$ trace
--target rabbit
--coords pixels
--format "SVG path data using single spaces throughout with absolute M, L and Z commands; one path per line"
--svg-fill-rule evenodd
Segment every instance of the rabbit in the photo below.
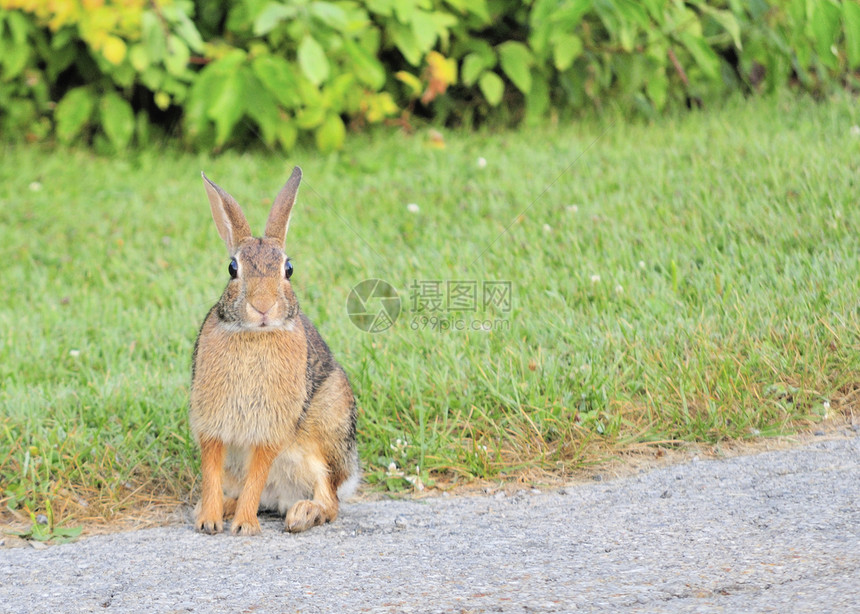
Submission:
M 233 515 L 230 532 L 239 535 L 259 535 L 258 509 L 276 510 L 285 516 L 285 531 L 299 532 L 336 519 L 340 500 L 351 495 L 361 479 L 356 441 L 356 402 L 348 378 L 313 324 L 300 309 L 290 281 L 293 267 L 283 248 L 302 173 L 297 166 L 273 203 L 262 238 L 254 238 L 239 203 L 202 173 L 215 224 L 230 253 L 229 280 L 220 300 L 210 309 L 200 329 L 193 352 L 189 413 L 191 430 L 201 449 L 202 494 L 195 511 L 195 529 L 210 534 L 222 532 L 225 515 Z

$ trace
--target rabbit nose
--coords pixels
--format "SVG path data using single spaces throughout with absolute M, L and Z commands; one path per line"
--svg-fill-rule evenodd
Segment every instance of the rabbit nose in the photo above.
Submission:
M 251 308 L 259 314 L 265 316 L 273 307 L 276 301 L 272 300 L 267 302 L 259 301 L 255 303 L 250 301 L 249 306 Z

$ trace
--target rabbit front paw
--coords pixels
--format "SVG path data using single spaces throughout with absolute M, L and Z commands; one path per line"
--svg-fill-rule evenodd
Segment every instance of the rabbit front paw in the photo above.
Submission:
M 195 526 L 198 531 L 211 535 L 222 532 L 223 528 L 223 520 L 219 517 L 214 516 L 210 517 L 199 514 L 196 519 Z
M 261 528 L 259 522 L 256 517 L 251 518 L 242 519 L 236 518 L 232 521 L 230 529 L 231 534 L 241 536 L 255 536 L 261 534 Z

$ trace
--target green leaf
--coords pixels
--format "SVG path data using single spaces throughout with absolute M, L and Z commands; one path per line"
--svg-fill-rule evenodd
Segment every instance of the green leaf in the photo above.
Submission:
M 228 140 L 236 124 L 241 118 L 245 110 L 244 106 L 245 94 L 243 88 L 245 81 L 238 70 L 234 70 L 218 79 L 214 80 L 212 89 L 209 93 L 210 101 L 206 114 L 209 119 L 214 122 L 216 130 L 216 145 L 221 146 Z
M 23 44 L 24 45 L 8 44 L 2 51 L 2 58 L 0 62 L 3 66 L 2 77 L 2 81 L 6 82 L 10 81 L 20 74 L 27 65 L 30 58 L 31 49 L 29 45 Z
M 365 4 L 370 12 L 386 17 L 390 17 L 392 13 L 395 4 L 395 0 L 365 0 Z
M 187 68 L 190 58 L 190 50 L 183 40 L 176 36 L 170 35 L 167 40 L 167 52 L 164 63 L 168 73 L 178 76 L 183 75 Z
M 565 29 L 571 29 L 578 26 L 585 14 L 592 9 L 593 4 L 592 0 L 573 0 L 569 2 L 562 3 L 562 5 L 553 16 L 553 21 Z
M 553 57 L 555 66 L 560 72 L 568 69 L 576 58 L 580 56 L 583 50 L 583 42 L 579 37 L 573 34 L 560 34 L 554 38 L 554 42 Z
M 393 0 L 392 4 L 394 9 L 394 12 L 398 21 L 403 24 L 407 24 L 411 22 L 414 14 L 418 7 L 419 3 L 414 0 Z
M 715 9 L 707 5 L 707 3 L 703 3 L 698 6 L 702 11 L 708 15 L 723 27 L 731 36 L 734 44 L 737 49 L 742 49 L 741 33 L 739 24 L 734 15 L 730 11 Z
M 482 74 L 479 80 L 479 85 L 480 89 L 488 103 L 492 106 L 496 106 L 501 102 L 504 91 L 504 82 L 495 72 L 489 71 Z
M 665 16 L 663 15 L 666 3 L 666 0 L 642 0 L 642 3 L 648 11 L 652 18 L 659 23 L 662 24 Z
M 533 62 L 532 54 L 525 45 L 516 41 L 508 41 L 498 46 L 498 49 L 501 65 L 505 73 L 522 93 L 527 94 L 531 87 L 531 73 L 530 68 Z
M 146 48 L 148 56 L 151 62 L 160 62 L 165 54 L 166 46 L 166 41 L 165 34 L 160 21 L 153 11 L 148 10 L 143 13 L 141 20 L 142 41 Z
M 145 71 L 150 65 L 149 58 L 145 46 L 141 44 L 136 44 L 130 47 L 128 56 L 131 63 L 136 72 L 141 73 Z
M 479 18 L 484 24 L 489 24 L 491 21 L 491 17 L 486 0 L 465 0 L 462 4 L 465 10 Z M 448 3 L 453 5 L 453 1 Z
M 331 112 L 326 118 L 322 125 L 318 128 L 315 134 L 315 138 L 318 149 L 323 153 L 327 153 L 333 151 L 342 147 L 345 137 L 345 126 L 339 115 Z
M 634 48 L 636 33 L 632 24 L 628 22 L 622 22 L 618 30 L 618 36 L 619 42 L 623 50 L 628 53 L 632 52 Z
M 54 537 L 69 539 L 73 539 L 79 536 L 83 532 L 84 528 L 82 527 L 54 527 Z
M 834 4 L 829 0 L 820 0 L 813 3 L 813 9 L 809 24 L 814 37 L 814 44 L 820 60 L 827 66 L 831 68 L 837 68 L 836 57 L 832 50 L 838 33 L 841 13 L 838 6 Z
M 257 16 L 253 25 L 253 31 L 256 36 L 261 36 L 268 33 L 284 21 L 294 18 L 298 12 L 296 7 L 273 2 L 269 2 Z
M 355 75 L 347 72 L 339 75 L 333 79 L 323 87 L 323 98 L 324 102 L 323 107 L 337 113 L 346 112 L 345 106 L 350 100 L 354 92 L 358 89 L 355 85 L 356 79 Z
M 301 110 L 296 117 L 296 125 L 303 130 L 307 130 L 321 126 L 326 118 L 326 111 L 320 106 L 313 106 L 311 107 L 307 107 Z
M 32 22 L 21 13 L 14 11 L 8 12 L 0 11 L 0 36 L 4 30 L 2 17 L 5 17 L 6 25 L 11 35 L 11 40 L 0 38 L 0 63 L 4 68 L 0 73 L 3 81 L 10 81 L 21 73 L 26 67 L 29 62 L 33 45 L 27 42 L 29 34 L 34 28 Z
M 312 2 L 308 8 L 310 14 L 317 18 L 326 25 L 338 31 L 346 31 L 348 24 L 348 20 L 346 12 L 339 6 L 330 2 Z
M 58 75 L 68 68 L 78 57 L 78 51 L 75 43 L 70 43 L 60 46 L 53 46 L 48 58 L 45 58 L 47 62 L 46 71 L 46 75 L 50 81 L 55 81 Z M 56 44 L 56 38 L 59 38 L 59 33 L 54 41 Z
M 457 25 L 458 21 L 457 17 L 449 13 L 441 11 L 435 11 L 429 14 L 435 26 L 436 32 L 440 39 L 442 48 L 447 49 L 452 28 L 453 28 Z
M 116 149 L 121 150 L 127 147 L 134 133 L 135 123 L 133 111 L 129 103 L 114 92 L 110 92 L 101 99 L 100 106 L 100 116 L 102 126 L 107 136 Z
M 538 0 L 531 11 L 529 17 L 532 32 L 529 39 L 532 48 L 536 54 L 543 56 L 548 49 L 548 42 L 554 34 L 568 34 L 573 33 L 580 23 L 583 17 L 592 7 L 592 0 L 569 0 L 563 3 L 556 0 Z
M 177 10 L 177 21 L 175 25 L 175 32 L 185 41 L 189 48 L 198 53 L 202 53 L 204 49 L 204 42 L 194 23 L 183 10 Z
M 403 56 L 412 66 L 418 66 L 423 56 L 422 50 L 420 49 L 414 33 L 412 29 L 401 24 L 393 24 L 390 28 L 390 35 L 392 41 Z
M 295 108 L 300 106 L 302 101 L 298 91 L 298 84 L 290 64 L 282 57 L 270 55 L 260 55 L 253 60 L 251 66 L 253 72 L 267 90 L 283 105 L 288 108 Z
M 12 40 L 15 45 L 25 45 L 30 32 L 34 29 L 33 24 L 23 13 L 15 11 L 3 11 L 2 16 L 5 16 L 7 26 L 12 36 Z
M 384 67 L 380 61 L 375 57 L 366 52 L 365 50 L 352 40 L 345 38 L 343 41 L 343 48 L 355 68 L 354 73 L 359 80 L 375 90 L 379 90 L 385 83 L 386 76 Z
M 476 38 L 472 38 L 465 43 L 466 51 L 479 55 L 483 60 L 485 62 L 486 68 L 494 68 L 497 63 L 497 54 L 493 47 L 485 40 Z
M 247 110 L 247 114 L 257 125 L 260 129 L 262 139 L 267 146 L 272 147 L 277 139 L 278 133 L 278 125 L 281 120 L 281 115 L 276 102 L 266 90 L 260 90 L 254 93 L 254 104 L 248 105 Z
M 302 71 L 309 80 L 316 85 L 322 83 L 329 76 L 330 70 L 329 62 L 321 45 L 311 35 L 305 35 L 298 49 L 298 60 Z
M 437 39 L 437 29 L 436 24 L 431 15 L 423 11 L 416 11 L 412 17 L 411 24 L 411 28 L 414 35 L 417 46 L 423 54 L 431 50 L 435 44 Z
M 470 53 L 464 58 L 461 70 L 461 76 L 463 83 L 467 86 L 472 86 L 477 80 L 480 74 L 487 68 L 486 63 L 480 54 L 476 53 Z
M 698 37 L 702 37 L 703 33 L 700 17 L 697 13 L 688 8 L 683 3 L 673 2 L 668 6 L 666 22 L 664 30 L 669 31 L 673 31 L 678 35 L 685 33 Z
M 857 68 L 860 63 L 860 4 L 847 0 L 843 4 L 843 14 L 845 38 L 846 47 L 849 64 L 852 69 Z
M 618 14 L 627 21 L 638 24 L 646 27 L 649 23 L 649 18 L 645 8 L 639 0 L 614 0 L 613 4 Z
M 61 142 L 68 144 L 79 134 L 90 118 L 93 112 L 95 104 L 95 97 L 88 87 L 79 87 L 69 91 L 57 105 L 54 114 L 57 135 Z
M 718 80 L 720 77 L 720 69 L 719 58 L 703 38 L 698 37 L 688 33 L 682 33 L 679 38 L 690 53 L 697 64 L 707 78 L 711 80 Z

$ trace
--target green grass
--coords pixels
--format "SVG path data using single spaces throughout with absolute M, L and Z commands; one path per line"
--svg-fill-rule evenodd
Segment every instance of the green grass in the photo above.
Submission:
M 108 518 L 132 511 L 144 502 L 187 499 L 197 472 L 197 454 L 186 420 L 191 351 L 198 325 L 227 282 L 227 256 L 211 220 L 199 173 L 201 169 L 241 201 L 255 231 L 261 231 L 271 199 L 297 163 L 306 174 L 288 237 L 297 296 L 352 378 L 360 402 L 359 446 L 368 480 L 399 489 L 409 485 L 387 466 L 424 480 L 494 478 L 536 468 L 563 473 L 632 442 L 717 441 L 787 432 L 856 405 L 860 363 L 860 139 L 849 131 L 860 119 L 855 102 L 781 99 L 734 103 L 725 108 L 642 124 L 610 119 L 497 134 L 446 134 L 446 148 L 432 148 L 425 136 L 378 133 L 354 137 L 346 151 L 324 159 L 306 149 L 286 157 L 262 152 L 211 157 L 185 154 L 169 149 L 107 159 L 83 152 L 7 145 L 0 166 L 0 332 L 0 499 L 21 513 L 49 510 L 54 518 Z M 411 308 L 412 281 L 511 281 L 512 311 L 486 308 L 465 317 L 499 320 L 491 332 L 434 330 Z M 400 290 L 404 310 L 391 330 L 371 336 L 349 321 L 344 304 L 351 287 L 365 278 L 384 278 Z

